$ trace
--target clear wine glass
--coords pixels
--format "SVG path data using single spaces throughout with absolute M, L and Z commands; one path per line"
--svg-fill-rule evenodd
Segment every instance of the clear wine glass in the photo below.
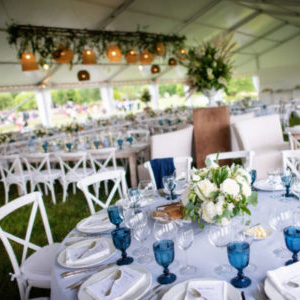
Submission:
M 282 208 L 283 207 L 276 209 L 271 212 L 271 217 L 269 221 L 269 224 L 273 230 L 275 230 L 279 232 L 283 232 L 284 228 L 293 225 L 294 221 L 294 214 L 292 210 L 288 207 Z M 276 248 L 273 252 L 275 256 L 281 258 L 285 258 L 289 257 L 289 253 L 287 249 L 285 247 Z
M 141 194 L 139 189 L 137 188 L 130 188 L 128 191 L 128 198 L 130 202 L 133 207 L 138 207 L 141 199 Z
M 290 193 L 290 189 L 292 182 L 293 176 L 292 178 L 292 173 L 288 170 L 284 171 L 286 172 L 281 173 L 281 181 L 284 186 L 285 186 L 286 190 L 285 195 L 284 193 L 280 199 L 283 202 L 288 202 L 289 200 L 289 198 L 293 197 Z
M 234 235 L 234 231 L 232 227 L 232 224 L 228 224 L 227 226 L 223 226 L 212 224 L 210 224 L 208 232 L 208 239 L 210 243 L 214 246 L 218 248 L 226 248 L 229 243 L 233 240 Z M 224 264 L 215 268 L 215 272 L 220 276 L 233 272 L 233 268 L 228 264 Z
M 182 221 L 177 223 L 178 227 L 176 237 L 177 235 L 177 245 L 180 249 L 184 251 L 185 255 L 185 262 L 186 260 L 185 266 L 184 266 L 179 270 L 180 274 L 185 275 L 190 275 L 195 273 L 197 269 L 196 267 L 188 264 L 188 260 L 187 251 L 192 245 L 194 240 L 194 232 L 191 221 Z
M 139 182 L 138 186 L 139 192 L 140 190 L 141 197 L 147 201 L 149 201 L 153 199 L 155 191 L 154 186 L 151 180 L 143 180 Z
M 173 192 L 175 189 L 177 185 L 176 179 L 174 175 L 175 174 L 168 176 L 164 176 L 163 179 L 163 184 L 165 188 L 166 189 L 168 190 L 170 194 L 165 198 L 168 200 L 175 200 L 177 197 Z

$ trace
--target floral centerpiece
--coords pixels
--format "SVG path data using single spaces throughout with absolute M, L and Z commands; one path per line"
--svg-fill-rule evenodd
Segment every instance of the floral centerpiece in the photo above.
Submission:
M 5 134 L 1 134 L 0 137 L 0 144 L 2 144 L 9 141 L 9 136 Z
M 251 213 L 248 208 L 249 204 L 257 205 L 257 193 L 251 190 L 251 178 L 248 172 L 242 167 L 238 165 L 226 166 L 220 166 L 210 161 L 206 161 L 206 168 L 192 170 L 191 179 L 187 187 L 182 195 L 182 200 L 184 207 L 184 216 L 187 220 L 189 218 L 198 223 L 200 227 L 204 227 L 200 220 L 221 225 L 227 225 L 233 217 L 246 213 L 250 215 Z
M 128 121 L 135 121 L 136 119 L 136 115 L 133 113 L 129 113 L 125 116 L 125 120 Z
M 42 137 L 48 134 L 48 130 L 44 128 L 38 128 L 40 129 L 36 129 L 34 132 L 37 137 Z
M 194 92 L 201 92 L 209 98 L 210 106 L 215 106 L 216 102 L 214 101 L 221 99 L 214 99 L 218 91 L 223 90 L 228 94 L 227 84 L 228 84 L 232 76 L 232 64 L 231 60 L 232 56 L 232 51 L 236 44 L 231 42 L 232 35 L 226 36 L 228 37 L 219 36 L 210 42 L 204 43 L 200 43 L 198 47 L 190 48 L 185 56 L 185 60 L 181 62 L 187 69 L 187 84 L 190 88 L 188 93 L 192 94 Z
M 144 90 L 140 98 L 141 101 L 146 104 L 146 109 L 148 106 L 148 104 L 151 100 L 151 95 L 148 89 L 144 89 Z

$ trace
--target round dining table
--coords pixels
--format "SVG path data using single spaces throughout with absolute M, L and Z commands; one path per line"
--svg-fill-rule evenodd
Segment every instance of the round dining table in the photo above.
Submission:
M 215 273 L 214 269 L 222 264 L 228 264 L 228 260 L 226 247 L 222 248 L 215 247 L 209 242 L 207 234 L 209 226 L 208 224 L 204 229 L 200 229 L 197 224 L 194 224 L 194 241 L 192 245 L 188 250 L 188 263 L 197 267 L 196 273 L 190 276 L 184 276 L 179 273 L 179 268 L 185 264 L 185 255 L 184 251 L 175 246 L 175 259 L 180 262 L 175 266 L 170 265 L 169 270 L 176 274 L 177 278 L 175 282 L 169 285 L 162 286 L 161 295 L 178 283 L 193 278 L 208 278 L 230 282 L 230 279 L 236 276 L 237 271 L 220 276 Z M 250 271 L 246 267 L 244 270 L 245 275 L 251 278 L 252 282 L 248 288 L 243 289 L 246 299 L 265 299 L 262 295 L 262 287 L 268 271 L 283 266 L 287 258 L 282 259 L 277 257 L 273 254 L 274 250 L 280 247 L 285 247 L 283 232 L 274 231 L 268 238 L 253 242 L 250 247 L 250 263 L 256 266 L 256 270 Z M 283 202 L 277 197 L 273 197 L 273 195 L 280 195 L 282 192 L 268 192 L 258 191 L 258 204 L 256 207 L 250 206 L 251 214 L 251 224 L 259 224 L 268 226 L 269 221 L 275 208 L 277 210 L 283 209 L 288 206 L 294 210 L 300 209 L 300 201 L 296 198 L 292 198 L 287 202 Z M 95 270 L 71 276 L 72 277 L 62 278 L 61 274 L 66 271 L 70 271 L 73 269 L 62 267 L 56 262 L 53 268 L 51 286 L 51 300 L 67 300 L 78 299 L 78 290 L 73 290 L 67 287 L 86 276 L 95 273 Z M 154 259 L 148 264 L 138 264 L 135 260 L 132 264 L 141 266 L 147 269 L 152 275 L 152 288 L 157 285 L 157 278 L 162 272 L 162 267 L 157 264 Z M 143 208 L 149 211 L 149 215 L 154 211 L 157 206 L 169 203 L 171 203 L 157 193 L 156 201 L 150 205 Z M 84 237 L 72 237 L 77 230 L 73 229 L 62 242 L 60 246 L 59 252 L 66 248 L 66 243 L 71 241 L 82 240 Z M 153 255 L 152 245 L 156 241 L 152 232 L 143 246 L 147 246 L 150 250 L 150 254 Z M 132 253 L 141 244 L 132 237 L 131 245 L 128 249 L 127 253 L 135 258 Z M 120 251 L 118 251 L 104 264 L 114 263 L 121 255 Z M 102 236 L 110 237 L 110 232 L 105 232 Z M 147 294 L 142 297 L 142 299 L 147 299 Z M 91 238 L 90 234 L 86 239 Z M 152 220 L 149 224 L 153 225 Z

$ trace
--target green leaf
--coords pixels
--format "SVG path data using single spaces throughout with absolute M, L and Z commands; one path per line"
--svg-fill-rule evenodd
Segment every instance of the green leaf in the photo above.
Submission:
M 257 198 L 257 192 L 253 191 L 250 196 L 249 196 L 247 200 L 249 204 L 250 204 L 254 206 L 256 206 L 258 203 L 258 198 L 257 200 L 258 196 Z

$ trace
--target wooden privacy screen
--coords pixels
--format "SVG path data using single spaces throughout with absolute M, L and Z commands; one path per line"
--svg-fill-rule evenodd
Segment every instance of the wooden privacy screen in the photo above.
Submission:
M 230 128 L 230 112 L 228 106 L 224 106 L 220 107 L 206 108 L 201 108 L 193 110 L 194 137 L 195 147 L 195 152 L 197 168 L 201 168 L 205 166 L 205 159 L 208 154 L 220 152 L 224 152 L 231 151 Z

